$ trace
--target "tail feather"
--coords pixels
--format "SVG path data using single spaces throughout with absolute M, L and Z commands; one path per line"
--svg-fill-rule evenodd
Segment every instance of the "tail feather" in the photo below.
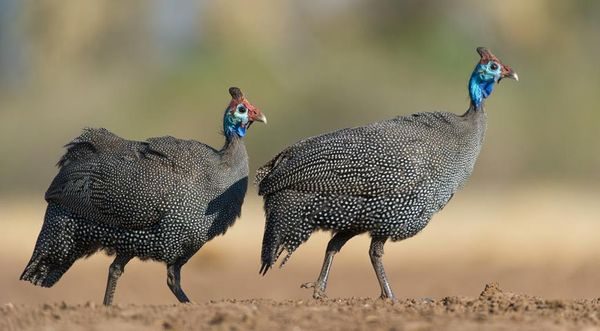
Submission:
M 265 247 L 263 244 L 262 259 L 262 264 L 259 273 L 264 276 L 267 272 L 275 263 L 279 258 L 282 253 L 285 249 L 285 248 L 281 243 L 277 243 L 274 249 L 273 248 L 269 249 L 265 249 Z M 283 267 L 284 263 L 288 260 L 291 255 L 291 252 L 288 253 L 280 265 L 280 268 Z
M 314 195 L 292 191 L 281 191 L 264 197 L 264 203 L 266 215 L 265 231 L 263 236 L 261 256 L 262 264 L 259 273 L 264 276 L 268 271 L 276 262 L 284 251 L 287 253 L 280 265 L 281 268 L 289 259 L 293 253 L 301 244 L 307 240 L 315 229 L 310 211 L 303 206 L 312 205 L 305 200 L 314 199 Z
M 273 265 L 276 261 L 283 250 L 283 246 L 281 240 L 281 236 L 279 236 L 277 232 L 276 225 L 271 219 L 269 211 L 267 211 L 267 222 L 265 226 L 265 231 L 263 236 L 261 256 L 262 264 L 259 273 L 264 276 L 267 272 Z
M 266 275 L 267 271 L 272 267 L 269 264 L 263 261 L 263 262 L 259 271 L 259 274 L 263 276 Z
M 34 252 L 34 255 L 29 263 L 21 275 L 20 280 L 28 281 L 37 286 L 46 287 L 52 287 L 62 276 L 72 264 L 58 266 L 54 266 L 51 264 L 46 262 L 42 256 L 36 256 Z
M 79 242 L 77 237 L 78 227 L 78 220 L 74 219 L 70 214 L 59 206 L 55 204 L 50 203 L 47 208 L 43 226 L 39 235 L 31 258 L 20 277 L 21 280 L 28 281 L 38 286 L 47 287 L 53 286 L 72 265 L 78 258 L 84 256 L 89 249 L 85 247 L 85 244 Z

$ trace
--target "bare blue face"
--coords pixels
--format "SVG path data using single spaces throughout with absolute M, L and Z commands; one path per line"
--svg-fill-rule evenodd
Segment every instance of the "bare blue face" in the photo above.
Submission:
M 468 87 L 471 100 L 476 107 L 480 107 L 485 99 L 492 93 L 495 85 L 502 77 L 502 66 L 494 61 L 489 61 L 486 63 L 478 63 L 475 68 L 471 76 Z
M 226 135 L 235 134 L 241 137 L 245 136 L 247 127 L 249 122 L 248 114 L 248 110 L 244 104 L 240 103 L 233 109 L 228 108 L 225 112 L 224 119 L 224 130 Z
M 476 71 L 479 76 L 478 79 L 482 82 L 497 82 L 502 76 L 502 66 L 494 61 L 490 61 L 485 64 L 480 63 L 476 68 Z

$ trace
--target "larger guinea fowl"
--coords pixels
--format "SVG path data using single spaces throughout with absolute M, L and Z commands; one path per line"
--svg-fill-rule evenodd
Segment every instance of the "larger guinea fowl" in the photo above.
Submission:
M 180 269 L 210 239 L 225 232 L 239 216 L 247 187 L 248 159 L 242 138 L 253 121 L 267 122 L 265 116 L 245 99 L 239 88 L 229 88 L 232 99 L 225 111 L 223 120 L 225 143 L 220 151 L 194 140 L 182 140 L 167 136 L 139 141 L 125 140 L 104 129 L 87 129 L 67 145 L 68 150 L 59 163 L 60 170 L 44 196 L 48 203 L 43 226 L 30 261 L 20 278 L 44 287 L 52 287 L 77 259 L 101 250 L 117 256 L 110 267 L 104 302 L 105 306 L 111 304 L 117 281 L 127 263 L 134 257 L 157 260 L 167 264 L 167 284 L 180 303 L 189 301 L 180 286 Z
M 345 129 L 305 139 L 287 148 L 257 171 L 256 181 L 259 186 L 259 194 L 264 196 L 266 222 L 262 246 L 262 262 L 261 273 L 266 273 L 284 250 L 288 253 L 281 265 L 285 263 L 292 253 L 316 230 L 328 230 L 335 233 L 328 245 L 322 269 L 316 282 L 302 285 L 314 288 L 314 298 L 324 297 L 329 272 L 334 256 L 350 238 L 367 231 L 372 238 L 369 253 L 371 261 L 380 285 L 382 298 L 394 299 L 381 259 L 386 240 L 398 241 L 414 236 L 426 226 L 432 216 L 446 205 L 456 191 L 463 186 L 472 171 L 483 141 L 487 121 L 482 104 L 502 78 L 518 78 L 511 68 L 505 65 L 488 50 L 481 47 L 477 49 L 481 57 L 468 82 L 470 106 L 464 115 L 442 112 L 418 113 L 359 127 Z

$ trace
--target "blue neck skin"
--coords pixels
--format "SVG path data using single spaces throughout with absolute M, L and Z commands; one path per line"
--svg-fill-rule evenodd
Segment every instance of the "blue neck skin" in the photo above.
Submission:
M 225 135 L 228 140 L 232 139 L 234 137 L 244 137 L 246 134 L 246 128 L 241 121 L 236 121 L 228 114 L 227 110 L 224 117 L 223 126 L 223 131 Z
M 496 81 L 494 77 L 487 74 L 482 74 L 478 65 L 475 69 L 470 78 L 468 86 L 471 103 L 476 109 L 482 109 L 484 101 L 492 92 L 495 85 Z

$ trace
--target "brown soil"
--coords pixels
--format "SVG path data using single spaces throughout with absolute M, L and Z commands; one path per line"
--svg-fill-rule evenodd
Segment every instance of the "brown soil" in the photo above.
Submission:
M 310 300 L 311 290 L 301 289 L 299 285 L 316 279 L 330 234 L 317 232 L 295 254 L 282 271 L 275 268 L 264 277 L 258 276 L 260 249 L 264 220 L 260 201 L 252 195 L 244 205 L 243 216 L 227 234 L 208 243 L 185 266 L 182 273 L 182 285 L 187 294 L 197 304 L 179 305 L 167 287 L 165 265 L 157 262 L 132 260 L 119 280 L 114 301 L 116 306 L 108 308 L 101 306 L 110 258 L 100 254 L 78 261 L 53 288 L 40 288 L 18 279 L 30 256 L 44 215 L 45 204 L 40 197 L 0 198 L 0 330 L 183 330 L 187 329 L 256 330 L 507 330 L 600 330 L 600 242 L 597 235 L 600 230 L 600 192 L 553 189 L 527 190 L 514 192 L 488 191 L 463 192 L 419 235 L 406 241 L 386 244 L 384 262 L 390 282 L 400 301 L 395 304 L 365 298 L 377 296 L 379 288 L 368 257 L 369 238 L 364 235 L 351 240 L 335 258 L 327 292 L 331 298 L 359 298 L 319 301 Z M 505 292 L 490 284 L 480 296 L 483 284 L 499 281 Z
M 550 300 L 505 292 L 498 288 L 497 284 L 488 284 L 478 298 L 448 297 L 439 300 L 421 299 L 403 299 L 396 303 L 364 298 L 313 300 L 296 300 L 276 301 L 268 299 L 215 301 L 201 304 L 151 305 L 117 305 L 107 308 L 90 302 L 84 305 L 56 304 L 45 304 L 36 306 L 5 304 L 1 309 L 0 329 L 13 330 L 90 330 L 176 330 L 199 329 L 232 330 L 460 330 L 560 330 L 571 329 L 600 330 L 600 300 Z

